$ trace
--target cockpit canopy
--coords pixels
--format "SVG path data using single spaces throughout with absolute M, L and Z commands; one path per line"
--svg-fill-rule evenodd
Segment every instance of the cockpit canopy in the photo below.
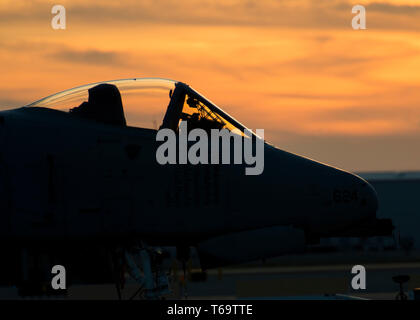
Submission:
M 138 127 L 151 129 L 168 128 L 177 131 L 180 121 L 187 121 L 189 129 L 198 128 L 207 129 L 220 129 L 237 130 L 243 134 L 247 128 L 219 108 L 196 91 L 184 83 L 166 79 L 152 78 L 134 78 L 130 79 L 115 80 L 85 85 L 57 93 L 32 103 L 27 107 L 41 107 L 59 110 L 92 120 L 113 125 Z

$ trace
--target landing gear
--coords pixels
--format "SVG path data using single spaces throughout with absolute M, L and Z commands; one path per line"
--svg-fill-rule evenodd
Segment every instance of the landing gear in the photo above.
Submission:
M 393 281 L 399 284 L 399 291 L 396 296 L 395 299 L 396 300 L 408 300 L 408 297 L 403 288 L 403 284 L 409 281 L 410 279 L 411 278 L 407 275 L 399 275 L 392 277 Z
M 122 299 L 122 291 L 126 284 L 125 273 L 126 271 L 139 287 L 129 298 L 131 300 L 137 297 L 152 300 L 161 299 L 166 295 L 171 293 L 168 276 L 162 266 L 163 258 L 163 253 L 161 250 L 153 248 L 148 248 L 144 246 L 140 246 L 129 249 L 131 250 L 124 250 L 116 254 L 116 258 L 114 266 L 116 267 L 116 286 L 119 299 Z

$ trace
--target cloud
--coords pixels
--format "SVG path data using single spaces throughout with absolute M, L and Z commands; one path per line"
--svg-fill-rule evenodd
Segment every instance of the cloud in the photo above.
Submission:
M 389 3 L 381 2 L 374 2 L 366 6 L 367 10 L 371 11 L 397 15 L 407 15 L 409 16 L 416 15 L 420 14 L 420 5 L 397 5 Z
M 352 15 L 351 10 L 353 3 L 347 0 L 316 1 L 304 0 L 297 1 L 287 0 L 280 1 L 276 0 L 252 0 L 244 1 L 240 0 L 220 1 L 202 0 L 198 2 L 194 0 L 179 1 L 175 0 L 143 0 L 139 1 L 126 1 L 122 3 L 99 1 L 85 2 L 79 1 L 63 2 L 67 13 L 67 23 L 69 28 L 76 24 L 91 25 L 107 23 L 112 25 L 131 24 L 175 25 L 248 26 L 275 26 L 289 28 L 311 28 L 350 29 Z M 369 18 L 369 25 L 375 28 L 386 29 L 393 28 L 420 29 L 420 6 L 397 5 L 386 2 L 373 2 L 366 5 Z M 30 3 L 26 0 L 18 5 L 0 6 L 0 24 L 40 22 L 47 25 L 51 19 L 51 1 L 38 1 Z M 383 23 L 384 15 L 392 15 L 396 18 L 391 22 Z
M 403 106 L 405 112 L 401 114 L 401 106 L 391 105 L 393 106 L 385 106 L 376 104 L 368 105 L 370 104 L 361 105 L 325 110 L 313 110 L 311 113 L 311 118 L 314 122 L 319 121 L 324 121 L 334 123 L 342 121 L 355 122 L 363 123 L 373 121 L 388 121 L 405 122 L 407 128 L 410 124 L 410 117 L 412 120 L 412 116 L 417 116 L 420 122 L 420 112 L 417 112 L 417 115 L 413 115 L 409 110 L 408 106 Z M 411 106 L 411 110 L 415 108 L 415 106 Z M 418 127 L 417 122 L 415 127 Z
M 313 100 L 339 100 L 356 99 L 361 96 L 356 94 L 352 95 L 336 94 L 324 94 L 302 93 L 296 92 L 298 93 L 274 93 L 268 94 L 268 96 L 285 99 L 292 99 Z
M 49 55 L 58 60 L 71 63 L 76 63 L 100 65 L 119 64 L 123 64 L 123 58 L 122 54 L 115 52 L 110 51 L 90 50 L 79 51 L 75 50 L 67 49 L 63 49 Z

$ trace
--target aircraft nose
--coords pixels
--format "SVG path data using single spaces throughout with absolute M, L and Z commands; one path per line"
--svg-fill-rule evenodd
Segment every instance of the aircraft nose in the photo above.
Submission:
M 376 191 L 372 185 L 360 177 L 361 187 L 359 188 L 360 200 L 359 205 L 360 203 L 361 210 L 358 211 L 362 214 L 362 217 L 364 222 L 357 228 L 350 233 L 353 237 L 361 237 L 384 236 L 391 236 L 393 232 L 394 228 L 392 220 L 388 219 L 377 219 L 377 213 L 379 206 L 378 196 Z

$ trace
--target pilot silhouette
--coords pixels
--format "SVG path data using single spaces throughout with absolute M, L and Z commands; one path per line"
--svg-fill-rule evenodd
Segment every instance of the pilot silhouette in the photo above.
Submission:
M 82 117 L 113 125 L 126 126 L 126 122 L 124 114 L 120 92 L 116 86 L 111 84 L 101 84 L 89 89 L 89 97 L 87 102 L 83 102 L 81 105 L 70 110 L 71 113 Z

